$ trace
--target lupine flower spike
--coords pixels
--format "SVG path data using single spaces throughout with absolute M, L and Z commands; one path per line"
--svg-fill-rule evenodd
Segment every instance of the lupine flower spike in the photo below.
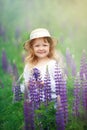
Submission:
M 34 115 L 33 109 L 32 102 L 28 100 L 25 100 L 24 103 L 24 116 L 25 126 L 25 130 L 35 130 L 34 127 L 34 121 L 33 118 L 34 120 L 34 116 L 33 113 Z
M 2 53 L 2 68 L 6 73 L 8 69 L 8 62 L 5 50 L 3 48 Z
M 46 76 L 45 74 L 44 83 L 44 100 L 46 104 L 44 105 L 48 105 L 48 102 L 50 102 L 52 98 L 51 95 L 51 85 L 50 76 L 48 71 L 48 67 L 47 66 Z
M 86 113 L 87 113 L 87 81 L 85 75 L 83 75 L 84 81 L 83 79 L 82 86 L 82 101 L 83 107 Z M 85 115 L 87 116 L 87 114 Z M 87 118 L 87 117 L 86 117 L 86 118 Z
M 42 88 L 43 90 L 43 85 L 41 79 L 39 70 L 36 68 L 34 68 L 32 74 L 32 75 L 29 81 L 29 86 L 30 96 L 30 100 L 35 103 L 33 104 L 35 105 L 37 109 L 39 107 L 41 100 L 42 102 L 43 94 L 42 90 L 43 92 Z
M 63 107 L 61 102 L 61 98 L 59 94 L 57 97 L 57 106 L 56 110 L 57 108 L 56 113 L 56 118 L 57 130 L 65 130 L 65 126 L 64 117 L 64 112 Z
M 78 117 L 80 113 L 78 112 L 80 112 L 79 109 L 80 111 L 79 107 L 80 109 L 81 97 L 80 99 L 81 95 L 81 91 L 80 80 L 79 73 L 78 73 L 74 82 L 74 97 L 73 110 L 73 115 L 76 117 Z
M 13 63 L 13 75 L 16 81 L 18 80 L 19 76 L 17 67 L 15 63 L 15 60 Z
M 83 78 L 84 73 L 87 80 L 87 56 L 85 50 L 83 50 L 83 52 L 80 65 L 80 77 L 82 81 L 83 79 Z
M 13 85 L 13 102 L 21 101 L 22 99 L 22 93 L 20 88 L 20 84 L 17 84 L 14 80 Z
M 56 89 L 56 93 L 57 97 L 59 94 L 61 98 L 62 107 L 63 107 L 64 116 L 65 124 L 67 122 L 68 118 L 68 108 L 67 95 L 66 82 L 66 80 L 64 78 L 60 68 L 59 67 L 57 63 L 55 66 L 55 78 L 54 76 L 55 80 Z

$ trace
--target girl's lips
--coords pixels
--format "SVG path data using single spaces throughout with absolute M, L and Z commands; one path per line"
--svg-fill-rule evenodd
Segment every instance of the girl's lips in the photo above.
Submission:
M 44 53 L 46 52 L 40 51 L 37 53 Z

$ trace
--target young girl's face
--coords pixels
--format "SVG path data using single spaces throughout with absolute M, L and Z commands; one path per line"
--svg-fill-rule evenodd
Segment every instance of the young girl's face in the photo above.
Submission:
M 50 48 L 50 45 L 46 39 L 42 38 L 38 38 L 34 40 L 33 46 L 34 54 L 39 58 L 44 58 L 48 57 L 49 52 Z

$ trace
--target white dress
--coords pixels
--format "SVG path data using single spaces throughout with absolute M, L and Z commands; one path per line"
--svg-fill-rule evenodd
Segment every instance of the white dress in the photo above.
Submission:
M 55 86 L 54 73 L 56 61 L 52 59 L 53 60 L 48 61 L 47 63 L 43 65 L 38 67 L 36 66 L 33 68 L 37 68 L 40 72 L 40 76 L 41 74 L 42 81 L 44 81 L 44 77 L 46 73 L 46 69 L 48 66 L 48 70 L 50 77 L 51 83 L 52 97 L 52 98 L 56 98 L 55 90 Z M 31 69 L 30 71 L 29 66 L 27 63 L 25 66 L 23 75 L 25 84 L 28 83 L 29 79 L 31 75 Z

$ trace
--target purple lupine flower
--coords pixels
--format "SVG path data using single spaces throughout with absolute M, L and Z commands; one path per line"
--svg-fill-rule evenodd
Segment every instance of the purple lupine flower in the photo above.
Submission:
M 29 80 L 29 86 L 27 86 L 25 87 L 25 91 L 24 96 L 25 94 L 24 98 L 25 96 L 24 108 L 24 112 L 25 126 L 25 130 L 34 130 L 35 129 L 34 118 L 34 111 L 39 108 L 41 99 L 42 97 L 41 98 L 42 94 L 41 96 L 42 93 L 41 88 L 42 90 L 41 82 L 42 82 L 40 78 L 40 74 L 38 69 L 34 68 L 36 69 L 33 69 L 31 78 Z
M 39 89 L 37 88 L 37 84 L 34 78 L 31 78 L 29 81 L 29 86 L 30 98 L 30 102 L 31 100 L 34 104 L 34 108 L 37 109 L 39 106 L 40 102 Z
M 37 89 L 38 91 L 37 90 L 38 94 L 38 100 L 39 98 L 38 102 L 39 100 L 39 106 L 42 101 L 43 101 L 44 97 L 44 84 L 40 76 L 39 76 L 36 82 Z
M 87 112 L 87 81 L 85 76 L 84 74 L 84 79 L 82 83 L 82 102 L 84 110 Z
M 33 91 L 34 103 L 34 108 L 37 109 L 39 108 L 40 102 L 39 90 L 40 89 L 36 87 L 38 87 L 37 84 L 38 83 L 35 83 L 33 89 L 34 87 Z
M 52 97 L 51 96 L 51 83 L 50 76 L 48 71 L 48 67 L 44 78 L 44 100 L 46 104 L 47 105 L 50 100 L 51 102 Z
M 34 130 L 34 104 L 31 100 L 30 102 L 30 96 L 29 91 L 27 86 L 25 86 L 24 99 L 24 118 L 25 126 L 25 130 L 32 130 L 30 129 Z
M 3 39 L 5 42 L 6 38 L 6 34 L 4 26 L 0 23 L 0 35 Z
M 82 57 L 81 56 L 80 70 L 80 76 L 81 82 L 82 92 L 82 96 L 81 94 L 82 98 L 82 102 L 83 108 L 86 112 L 87 114 L 87 56 L 85 50 L 83 50 Z M 85 115 L 86 115 L 86 114 L 85 113 Z
M 26 100 L 24 102 L 24 118 L 25 126 L 25 130 L 35 130 L 34 123 L 34 114 L 32 101 Z
M 81 81 L 83 78 L 84 73 L 85 75 L 87 80 L 87 56 L 85 51 L 83 51 L 83 52 L 80 65 L 80 75 Z
M 13 69 L 11 64 L 9 62 L 8 65 L 7 72 L 12 75 L 13 73 Z
M 76 76 L 76 66 L 73 55 L 72 57 L 71 64 L 71 69 L 72 73 L 71 71 L 73 77 Z
M 56 91 L 55 89 L 57 97 L 59 94 L 61 98 L 62 107 L 63 107 L 64 114 L 65 124 L 67 122 L 68 118 L 68 108 L 67 95 L 66 82 L 66 80 L 64 78 L 60 68 L 59 67 L 57 63 L 56 62 L 55 69 L 55 78 L 54 76 L 55 80 L 55 84 L 56 88 L 55 87 Z
M 73 55 L 72 56 L 68 47 L 66 50 L 66 63 L 67 67 L 65 69 L 66 75 L 70 74 L 69 73 L 69 72 L 73 75 L 71 76 L 76 76 L 76 66 L 75 61 Z
M 35 83 L 33 78 L 30 78 L 29 81 L 29 85 L 28 89 L 29 87 L 30 97 L 30 101 L 34 102 L 34 96 L 33 93 L 35 92 L 33 92 L 35 88 L 34 87 Z
M 22 93 L 20 87 L 20 85 L 15 82 L 13 82 L 13 102 L 16 102 L 22 100 Z
M 8 62 L 5 50 L 3 48 L 2 53 L 2 69 L 6 72 L 7 72 L 8 66 Z
M 36 80 L 37 81 L 40 76 L 40 73 L 38 69 L 36 68 L 34 68 L 33 71 L 33 75 Z
M 72 56 L 68 47 L 66 50 L 66 62 L 68 67 L 72 66 L 71 65 L 71 62 Z
M 79 110 L 80 106 L 81 98 L 79 97 L 81 97 L 80 93 L 81 95 L 81 90 L 80 81 L 78 73 L 74 81 L 74 97 L 73 110 L 72 109 L 73 113 L 74 116 L 79 116 L 80 113 L 79 112 L 80 108 Z
M 30 79 L 29 82 L 29 86 L 30 98 L 30 102 L 31 100 L 34 104 L 34 109 L 38 109 L 38 107 L 40 106 L 40 102 L 43 101 L 40 99 L 42 99 L 41 95 L 42 97 L 41 92 L 42 92 L 39 87 L 40 86 L 36 83 L 37 82 L 33 80 L 35 79 Z
M 83 77 L 84 73 L 87 80 L 87 56 L 85 51 L 84 50 L 81 58 L 80 69 L 80 77 L 82 81 L 83 79 Z
M 61 98 L 59 94 L 57 97 L 56 111 L 56 122 L 57 130 L 65 130 L 65 125 L 64 116 L 64 112 L 63 107 L 61 102 Z
M 30 99 L 33 103 L 34 102 L 35 108 L 36 110 L 39 106 L 41 101 L 42 101 L 43 97 L 43 92 L 42 88 L 43 90 L 43 85 L 41 79 L 39 70 L 36 68 L 34 68 L 32 72 L 32 75 L 30 79 L 29 80 L 29 87 L 30 95 Z
M 24 100 L 29 100 L 30 102 L 30 98 L 29 95 L 30 97 L 28 86 L 25 85 L 24 94 Z
M 17 67 L 15 63 L 15 61 L 12 66 L 13 70 L 13 75 L 16 81 L 17 79 L 18 81 L 19 76 Z
M 71 62 L 72 56 L 68 47 L 66 50 L 65 61 L 66 59 L 66 67 L 64 69 L 65 74 L 68 76 L 70 72 L 71 66 Z

